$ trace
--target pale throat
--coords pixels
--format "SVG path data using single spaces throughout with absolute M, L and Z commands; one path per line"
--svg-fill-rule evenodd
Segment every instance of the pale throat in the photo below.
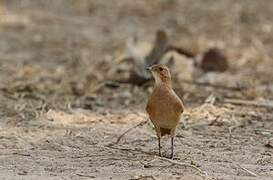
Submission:
M 161 77 L 160 79 L 159 75 L 154 72 L 152 72 L 152 74 L 155 80 L 155 85 L 160 85 L 162 82 Z
M 159 75 L 154 72 L 152 72 L 152 74 L 155 80 L 155 86 L 158 86 L 164 84 L 168 84 L 166 85 L 171 86 L 171 80 L 163 81 L 162 80 Z

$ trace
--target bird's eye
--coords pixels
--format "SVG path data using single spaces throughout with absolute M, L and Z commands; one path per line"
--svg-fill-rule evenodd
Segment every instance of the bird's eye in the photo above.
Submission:
M 163 71 L 163 68 L 161 67 L 158 68 L 160 69 L 158 70 Z

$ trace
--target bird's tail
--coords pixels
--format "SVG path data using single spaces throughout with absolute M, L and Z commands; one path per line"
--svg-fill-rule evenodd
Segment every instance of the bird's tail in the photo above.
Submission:
M 161 134 L 161 136 L 168 135 L 170 134 L 171 130 L 172 129 L 160 128 Z

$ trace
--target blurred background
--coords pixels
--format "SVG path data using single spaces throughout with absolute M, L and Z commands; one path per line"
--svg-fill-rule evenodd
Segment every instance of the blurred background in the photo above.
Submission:
M 200 92 L 198 85 L 192 85 L 191 82 L 202 82 L 241 88 L 250 92 L 241 92 L 246 99 L 267 98 L 272 91 L 272 62 L 271 58 L 272 36 L 272 4 L 267 1 L 254 2 L 230 1 L 197 1 L 193 2 L 189 1 L 163 0 L 149 2 L 145 1 L 114 1 L 110 2 L 100 1 L 40 1 L 23 0 L 1 2 L 1 42 L 0 46 L 1 58 L 1 88 L 11 89 L 25 93 L 32 91 L 37 95 L 48 96 L 65 94 L 69 96 L 73 94 L 80 95 L 93 95 L 104 94 L 105 85 L 100 85 L 107 80 L 127 79 L 136 67 L 142 66 L 154 47 L 159 43 L 155 41 L 157 31 L 164 31 L 167 45 L 177 47 L 187 51 L 193 56 L 189 57 L 174 50 L 167 51 L 159 49 L 155 59 L 159 63 L 171 62 L 177 84 L 184 86 L 185 92 L 181 92 L 181 96 L 188 92 L 191 96 L 207 96 L 211 93 L 211 89 L 202 88 L 204 92 Z M 202 63 L 205 53 L 215 48 L 218 50 L 214 58 Z M 143 100 L 138 96 L 129 100 L 137 104 Z M 127 90 L 115 89 L 112 93 L 121 93 Z M 211 64 L 215 64 L 214 60 L 220 65 L 210 68 Z M 198 95 L 192 92 L 196 87 L 199 91 Z M 140 84 L 130 80 L 129 84 Z M 111 86 L 119 87 L 124 85 L 116 84 Z M 145 73 L 140 71 L 140 76 Z M 130 94 L 135 93 L 130 90 Z
M 208 134 L 217 131 L 221 137 L 229 128 L 253 123 L 241 136 L 246 138 L 251 136 L 245 132 L 254 132 L 252 146 L 263 147 L 268 144 L 267 140 L 272 131 L 272 121 L 266 121 L 261 124 L 260 120 L 272 118 L 271 112 L 273 105 L 273 63 L 272 59 L 273 51 L 273 1 L 207 0 L 164 0 L 144 1 L 114 0 L 110 1 L 98 0 L 0 0 L 0 125 L 4 141 L 0 144 L 1 148 L 23 149 L 31 147 L 38 142 L 43 142 L 51 138 L 54 143 L 68 142 L 79 133 L 83 136 L 82 144 L 91 143 L 86 140 L 93 136 L 92 143 L 112 142 L 119 132 L 146 118 L 144 110 L 147 99 L 152 90 L 153 81 L 144 68 L 155 63 L 161 63 L 169 66 L 173 75 L 173 87 L 186 105 L 184 120 L 190 124 L 207 122 L 218 130 L 206 128 L 207 138 L 215 139 Z M 154 139 L 147 142 L 151 147 L 141 144 L 134 135 L 141 134 L 142 142 L 148 132 L 152 133 L 151 126 L 133 132 L 126 139 L 135 145 L 150 149 L 155 148 Z M 255 142 L 255 138 L 261 138 L 259 133 L 255 135 L 254 130 L 260 127 L 271 129 L 263 141 Z M 218 171 L 219 177 L 227 177 L 225 168 Z M 185 151 L 194 152 L 194 146 L 188 145 Z M 63 132 L 70 134 L 66 141 L 57 138 L 64 138 Z M 9 168 L 10 175 L 17 172 L 16 168 Z M 53 145 L 46 147 L 42 143 L 36 146 L 50 149 Z M 93 172 L 95 177 L 105 177 L 98 175 L 103 171 Z M 205 168 L 211 168 L 218 165 L 204 164 Z M 188 129 L 184 131 L 197 132 L 201 129 Z M 255 156 L 255 151 L 250 150 L 250 156 Z M 215 148 L 214 154 L 221 150 Z M 258 163 L 253 159 L 252 164 Z M 116 174 L 111 172 L 109 177 Z M 208 142 L 203 142 L 205 147 Z M 269 172 L 263 172 L 266 176 Z M 69 177 L 73 177 L 70 172 Z

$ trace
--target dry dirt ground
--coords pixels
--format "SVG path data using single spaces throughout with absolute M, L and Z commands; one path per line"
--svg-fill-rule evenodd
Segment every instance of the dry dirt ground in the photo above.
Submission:
M 0 1 L 0 179 L 55 179 L 219 179 L 236 179 L 240 180 L 257 179 L 273 179 L 273 115 L 272 111 L 273 91 L 273 64 L 272 60 L 273 36 L 273 2 L 264 0 L 256 1 L 243 1 L 233 0 L 209 1 L 170 0 L 140 1 L 119 0 L 107 1 L 67 0 L 53 1 L 31 0 L 11 1 Z M 145 112 L 145 104 L 151 91 L 151 85 L 140 87 L 128 84 L 110 83 L 105 80 L 127 76 L 132 64 L 120 59 L 128 54 L 126 42 L 134 36 L 138 36 L 140 55 L 150 46 L 158 29 L 166 29 L 171 42 L 201 55 L 203 51 L 212 46 L 217 46 L 226 52 L 230 66 L 226 72 L 218 73 L 213 72 L 205 73 L 193 67 L 190 59 L 173 54 L 176 65 L 173 70 L 176 78 L 174 85 L 177 92 L 184 101 L 186 110 L 178 127 L 175 143 L 175 159 L 171 161 L 157 156 L 157 141 L 152 125 L 147 123 L 132 129 L 116 143 L 118 137 L 129 128 L 147 120 Z M 163 140 L 164 156 L 170 154 L 170 141 L 166 136 Z

